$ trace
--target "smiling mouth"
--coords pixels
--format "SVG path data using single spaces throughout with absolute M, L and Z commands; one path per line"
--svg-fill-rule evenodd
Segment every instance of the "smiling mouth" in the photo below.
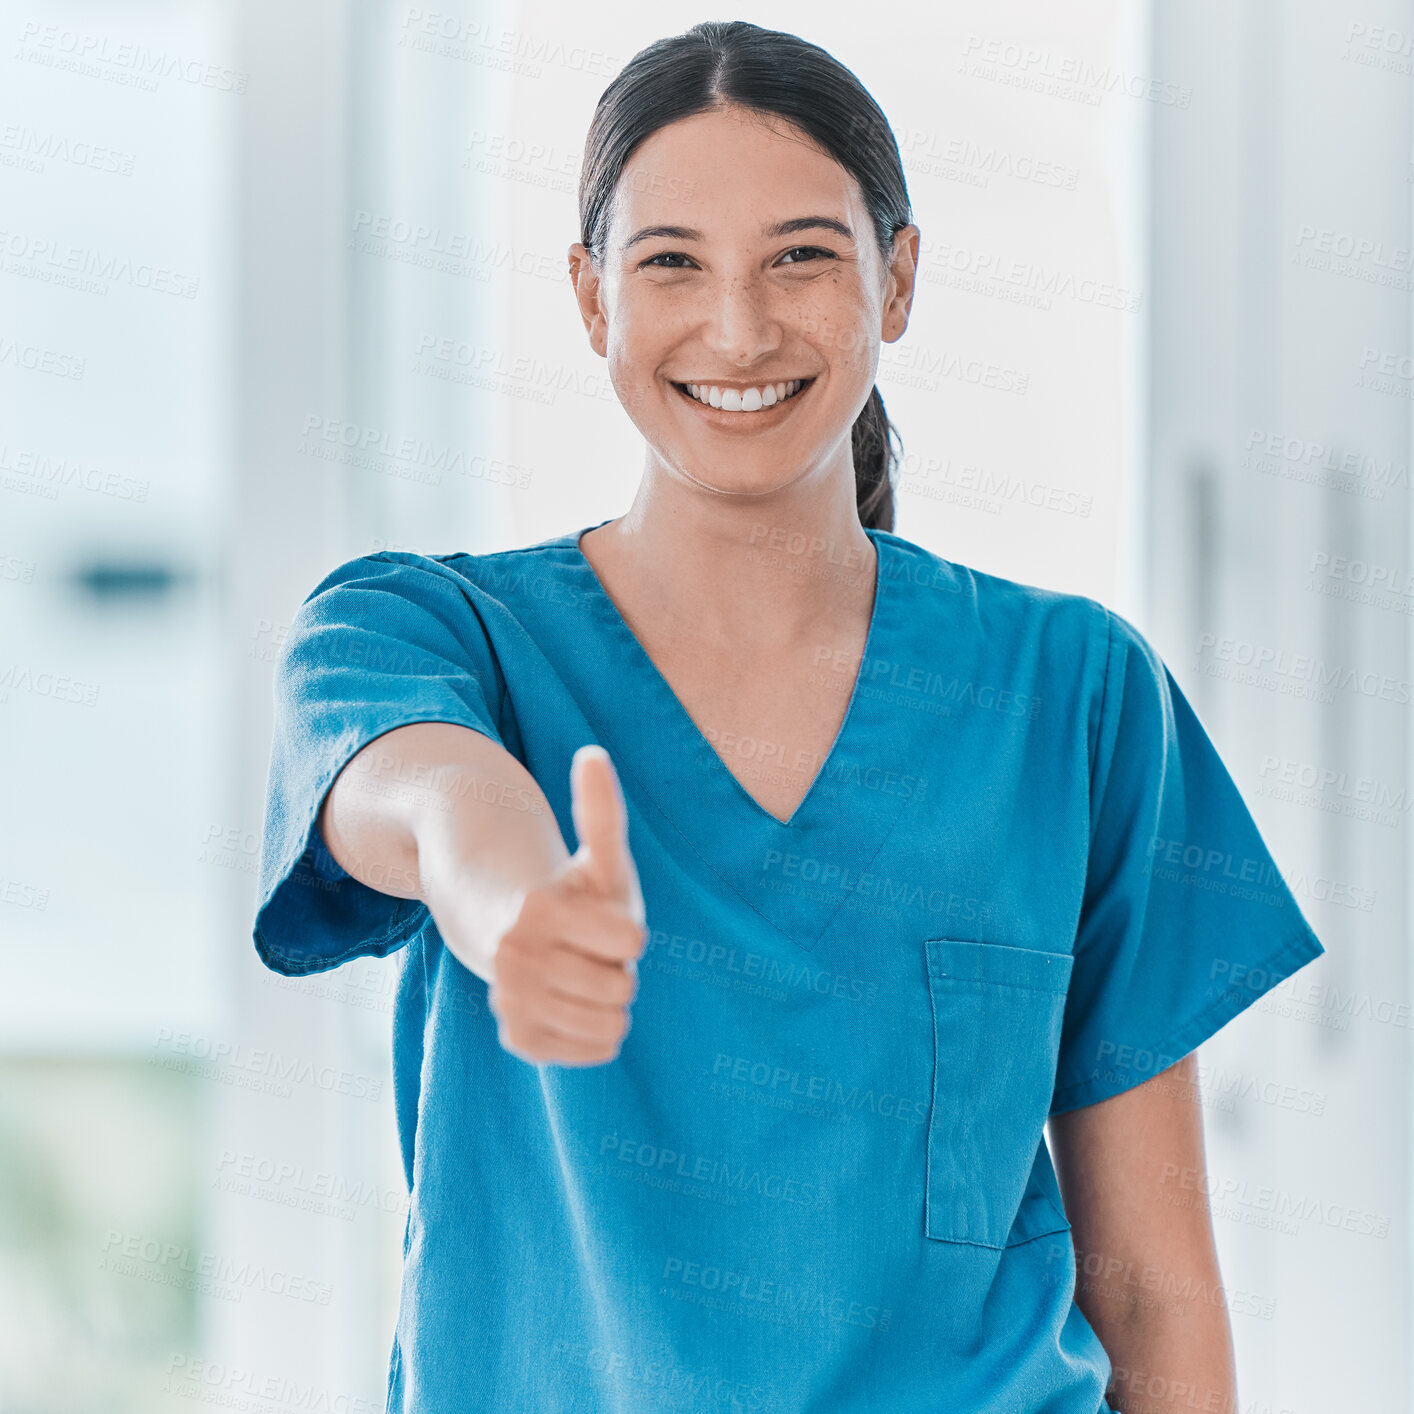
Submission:
M 717 386 L 707 383 L 672 383 L 679 392 L 702 407 L 745 416 L 759 415 L 782 403 L 792 401 L 815 381 L 814 377 L 762 384 L 744 390 Z

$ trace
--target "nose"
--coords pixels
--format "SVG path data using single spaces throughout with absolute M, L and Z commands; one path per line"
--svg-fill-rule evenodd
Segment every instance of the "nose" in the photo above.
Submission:
M 766 292 L 754 281 L 746 277 L 731 276 L 706 296 L 710 306 L 703 323 L 702 340 L 704 346 L 727 363 L 742 367 L 754 366 L 780 346 L 782 332 L 779 318 L 773 313 Z

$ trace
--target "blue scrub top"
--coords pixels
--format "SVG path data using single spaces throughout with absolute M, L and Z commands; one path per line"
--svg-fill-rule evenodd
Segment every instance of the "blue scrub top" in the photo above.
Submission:
M 685 1411 L 1105 1414 L 1110 1360 L 1074 1300 L 1075 1252 L 1042 1129 L 1048 1116 L 1117 1095 L 1169 1066 L 1322 951 L 1208 737 L 1157 653 L 1131 624 L 1096 601 L 980 573 L 877 529 L 878 579 L 864 660 L 835 743 L 788 824 L 773 818 L 733 777 L 628 628 L 577 544 L 583 529 L 530 547 L 484 555 L 381 552 L 346 561 L 322 579 L 297 612 L 279 658 L 255 945 L 264 964 L 285 975 L 314 974 L 360 956 L 400 956 L 392 1045 L 398 1129 L 411 1198 L 388 1387 L 389 1411 L 578 1414 Z M 336 865 L 313 827 L 319 805 L 342 765 L 379 734 L 419 720 L 458 723 L 499 741 L 530 769 L 573 851 L 568 768 L 578 746 L 601 743 L 619 772 L 649 928 L 629 1030 L 614 1062 L 585 1068 L 530 1064 L 502 1049 L 483 981 L 448 953 L 425 906 L 367 888 Z M 773 759 L 769 743 L 720 743 L 736 759 Z

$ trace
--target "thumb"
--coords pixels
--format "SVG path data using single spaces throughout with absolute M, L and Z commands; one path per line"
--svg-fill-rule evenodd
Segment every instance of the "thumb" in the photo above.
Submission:
M 586 745 L 575 752 L 571 767 L 571 801 L 573 822 L 579 842 L 577 862 L 594 887 L 602 894 L 629 902 L 634 895 L 636 878 L 627 846 L 627 821 L 616 774 L 606 751 L 598 745 Z

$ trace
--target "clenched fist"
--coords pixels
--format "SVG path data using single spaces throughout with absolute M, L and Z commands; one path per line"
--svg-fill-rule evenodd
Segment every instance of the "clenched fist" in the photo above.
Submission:
M 546 883 L 519 891 L 511 901 L 511 922 L 495 942 L 488 996 L 503 1048 L 531 1063 L 597 1065 L 615 1059 L 629 1027 L 629 1006 L 637 992 L 637 962 L 646 941 L 643 906 L 637 873 L 627 845 L 626 819 L 615 772 L 603 747 L 587 746 L 576 752 L 571 767 L 572 815 L 580 847 Z

